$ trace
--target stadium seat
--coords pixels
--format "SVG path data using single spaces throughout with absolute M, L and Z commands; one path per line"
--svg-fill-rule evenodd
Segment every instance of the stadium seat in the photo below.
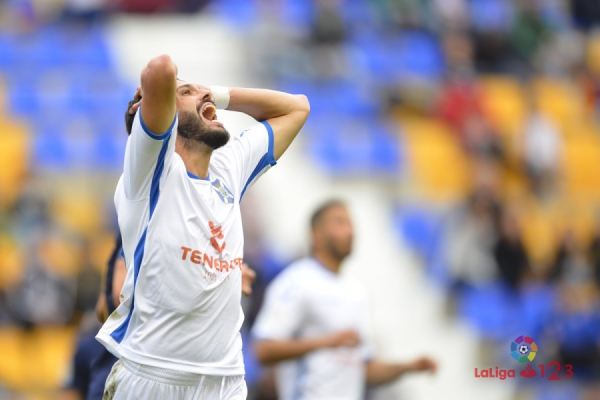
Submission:
M 408 167 L 417 189 L 421 194 L 437 201 L 464 198 L 470 186 L 470 163 L 456 139 L 445 125 L 435 120 L 416 119 L 402 121 L 402 126 Z
M 12 389 L 23 389 L 27 387 L 29 382 L 28 377 L 28 368 L 30 368 L 24 356 L 29 344 L 26 342 L 25 335 L 21 330 L 15 327 L 0 327 L 0 381 L 4 385 Z
M 519 319 L 513 316 L 518 315 L 519 305 L 515 298 L 514 294 L 500 283 L 491 283 L 481 287 L 474 287 L 465 290 L 459 300 L 458 308 L 460 316 L 470 322 L 479 332 L 484 338 L 493 340 L 504 341 L 518 330 L 515 326 Z
M 560 127 L 559 131 L 563 132 L 567 131 L 570 125 L 583 119 L 585 115 L 585 108 L 580 95 L 575 87 L 568 82 L 554 79 L 544 78 L 535 78 L 531 84 L 539 109 Z
M 387 44 L 387 49 L 386 53 L 388 60 L 388 67 L 392 76 L 399 81 L 411 79 L 416 77 L 428 80 L 437 80 L 441 79 L 444 73 L 444 60 L 438 39 L 433 35 L 425 31 L 415 30 L 405 30 L 400 35 L 391 38 Z
M 524 93 L 520 83 L 516 79 L 509 76 L 484 76 L 479 81 L 482 95 L 481 97 L 485 114 L 489 117 L 495 129 L 508 140 L 510 140 L 520 133 L 524 123 L 528 111 Z
M 531 260 L 535 263 L 540 263 L 540 265 L 547 265 L 552 261 L 559 240 L 558 235 L 559 235 L 556 216 L 556 210 L 544 208 L 535 201 L 522 202 L 524 208 L 521 214 L 522 218 L 523 238 L 524 245 Z
M 20 246 L 16 243 L 14 239 L 7 235 L 0 235 L 0 264 L 3 268 L 0 268 L 0 291 L 15 287 L 22 279 L 24 271 L 24 253 Z
M 473 21 L 474 29 L 484 31 L 490 30 L 493 31 L 506 31 L 511 28 L 513 14 L 514 10 L 512 4 L 503 0 L 469 0 L 468 3 L 470 16 L 470 20 Z
M 30 139 L 26 127 L 22 124 L 12 121 L 0 120 L 0 141 L 2 144 L 0 147 L 0 158 L 3 162 L 3 166 L 0 170 L 0 208 L 6 207 L 12 204 L 17 199 L 28 172 L 29 166 L 28 148 Z
M 73 350 L 76 336 L 76 329 L 69 327 L 38 327 L 33 331 L 28 333 L 27 340 L 26 361 L 28 368 L 29 388 L 53 389 L 57 389 L 62 385 L 67 374 L 69 365 Z
M 50 213 L 53 220 L 61 226 L 84 237 L 89 237 L 92 233 L 97 231 L 103 224 L 103 206 L 101 202 L 90 193 L 81 194 L 70 192 L 66 192 L 62 195 L 57 196 L 52 203 L 50 209 Z
M 600 165 L 598 161 L 600 157 L 600 131 L 588 134 L 569 135 L 564 139 L 563 162 L 565 190 L 572 197 L 578 199 L 584 198 L 600 200 Z

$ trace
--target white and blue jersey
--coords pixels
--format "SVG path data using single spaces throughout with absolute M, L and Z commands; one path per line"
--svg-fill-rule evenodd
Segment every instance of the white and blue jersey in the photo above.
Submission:
M 267 289 L 262 307 L 251 332 L 256 340 L 279 340 L 306 339 L 327 336 L 346 330 L 354 330 L 360 336 L 360 345 L 352 348 L 348 347 L 324 348 L 309 353 L 300 358 L 279 363 L 275 368 L 277 388 L 280 400 L 330 400 L 334 399 L 355 400 L 363 400 L 366 383 L 365 366 L 372 354 L 366 293 L 360 284 L 348 278 L 332 272 L 312 258 L 306 258 L 292 264 L 276 277 Z
M 115 200 L 127 269 L 126 279 L 121 295 L 121 304 L 109 317 L 97 337 L 112 353 L 140 364 L 206 375 L 232 376 L 244 374 L 240 330 L 243 320 L 241 305 L 241 270 L 244 243 L 239 203 L 246 189 L 274 163 L 272 129 L 267 122 L 258 123 L 238 136 L 233 136 L 227 145 L 213 152 L 210 162 L 207 179 L 201 179 L 186 170 L 183 160 L 175 151 L 177 131 L 177 117 L 166 134 L 156 135 L 145 126 L 138 111 L 126 146 L 124 170 L 116 189 Z

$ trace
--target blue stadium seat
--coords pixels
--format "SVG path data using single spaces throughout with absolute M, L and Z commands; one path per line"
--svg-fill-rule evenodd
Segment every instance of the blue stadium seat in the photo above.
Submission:
M 242 29 L 246 29 L 254 22 L 258 20 L 258 12 L 257 7 L 254 1 L 244 0 L 220 0 L 211 4 L 211 10 L 217 15 L 218 15 L 232 23 L 233 25 Z
M 0 34 L 0 70 L 5 70 L 10 68 L 15 63 L 16 59 L 16 47 L 14 41 L 10 35 L 4 34 Z
M 284 0 L 283 3 L 282 17 L 284 25 L 291 27 L 308 29 L 314 20 L 315 12 L 315 2 L 311 0 Z
M 430 254 L 438 245 L 441 228 L 439 218 L 434 212 L 419 206 L 404 206 L 397 210 L 395 219 L 397 228 L 404 242 L 424 258 L 428 259 Z
M 376 125 L 369 129 L 369 139 L 371 143 L 371 153 L 370 170 L 375 173 L 392 176 L 400 174 L 402 163 L 402 159 L 401 144 L 398 137 L 395 136 L 384 127 Z
M 33 140 L 31 161 L 34 169 L 67 169 L 71 164 L 71 158 L 69 152 L 69 147 L 64 137 L 58 133 L 53 135 L 38 135 L 34 136 Z
M 533 337 L 540 337 L 542 332 L 552 317 L 553 312 L 558 296 L 556 288 L 548 285 L 524 287 L 521 294 L 521 310 L 520 314 L 523 325 L 524 332 Z
M 408 30 L 395 37 L 391 38 L 387 44 L 388 48 L 387 68 L 390 68 L 389 74 L 399 80 L 420 77 L 426 79 L 442 79 L 444 72 L 444 58 L 437 38 L 428 32 L 417 30 Z
M 459 303 L 458 307 L 460 316 L 472 323 L 483 337 L 494 340 L 505 341 L 515 335 L 524 334 L 518 326 L 519 319 L 518 317 L 520 308 L 513 292 L 500 283 L 491 283 L 482 287 L 472 287 L 464 291 L 459 299 Z
M 113 170 L 118 171 L 122 170 L 126 143 L 126 135 L 121 136 L 120 138 L 113 135 L 101 134 L 97 134 L 94 139 L 93 152 L 93 167 L 105 170 Z
M 470 19 L 473 25 L 476 30 L 499 30 L 504 31 L 510 28 L 512 23 L 512 16 L 514 11 L 511 3 L 504 0 L 469 0 L 468 3 L 469 7 Z

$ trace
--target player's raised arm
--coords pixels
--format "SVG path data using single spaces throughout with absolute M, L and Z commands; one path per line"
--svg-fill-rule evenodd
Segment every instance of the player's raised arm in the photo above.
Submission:
M 176 87 L 177 67 L 168 55 L 161 55 L 151 60 L 143 70 L 141 76 L 141 80 L 143 104 L 141 114 L 142 119 L 146 127 L 153 133 L 157 135 L 161 135 L 168 131 L 173 122 L 176 110 Z
M 277 91 L 262 89 L 231 88 L 228 110 L 242 112 L 251 116 L 259 121 L 267 121 L 273 130 L 274 142 L 274 153 L 275 159 L 279 159 L 289 146 L 306 121 L 310 111 L 310 107 L 308 99 L 303 95 L 294 95 Z

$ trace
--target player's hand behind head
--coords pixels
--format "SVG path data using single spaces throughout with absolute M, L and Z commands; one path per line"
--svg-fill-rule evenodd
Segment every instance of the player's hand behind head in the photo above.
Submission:
M 246 263 L 242 263 L 242 293 L 247 296 L 250 296 L 252 293 L 252 285 L 256 277 L 255 271 L 250 268 Z
M 360 338 L 357 332 L 353 330 L 345 330 L 337 333 L 329 337 L 329 347 L 357 347 L 360 343 Z
M 135 114 L 141 105 L 142 97 L 142 88 L 140 85 L 137 89 L 133 99 L 135 101 L 134 103 L 130 105 L 128 112 L 133 115 L 134 114 Z

